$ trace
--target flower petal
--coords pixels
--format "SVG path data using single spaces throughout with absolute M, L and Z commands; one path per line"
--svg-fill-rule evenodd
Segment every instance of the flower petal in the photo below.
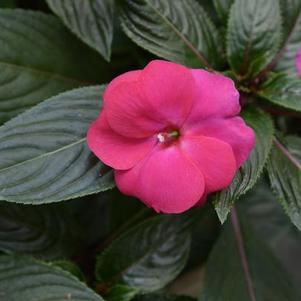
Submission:
M 178 64 L 166 61 L 154 60 L 146 66 L 141 75 L 141 83 L 146 96 L 149 102 L 153 104 L 157 111 L 157 115 L 168 121 L 170 125 L 179 126 L 184 122 L 191 110 L 193 100 L 195 96 L 196 88 L 193 76 L 188 68 Z
M 198 69 L 190 69 L 193 75 L 197 86 L 197 95 L 194 100 L 191 113 L 185 124 L 185 125 L 189 127 L 189 125 L 199 121 L 200 119 L 204 119 L 210 117 L 231 117 L 236 115 L 240 112 L 239 93 L 235 87 L 234 82 L 230 79 L 222 75 Z
M 298 74 L 301 76 L 301 50 L 300 48 L 297 52 L 296 59 L 296 66 Z
M 162 129 L 166 127 L 165 121 L 160 119 L 155 108 L 154 108 L 152 104 L 148 103 L 141 88 L 141 84 L 138 82 L 122 82 L 109 90 L 104 96 L 104 109 L 106 112 L 107 120 L 112 129 L 118 133 L 124 136 L 136 138 L 142 138 L 151 136 L 158 132 Z
M 141 161 L 138 165 L 127 171 L 115 171 L 115 178 L 118 188 L 125 194 L 135 196 L 158 212 L 171 213 L 181 213 L 193 207 L 202 197 L 204 190 L 204 179 L 202 174 L 195 165 L 186 157 L 182 153 L 178 146 L 170 146 L 166 147 L 158 145 L 154 151 L 143 161 Z
M 186 135 L 201 136 L 206 136 L 216 138 L 228 143 L 232 147 L 236 160 L 238 168 L 246 161 L 249 155 L 255 144 L 255 135 L 253 129 L 247 126 L 243 119 L 240 117 L 232 117 L 234 118 L 221 119 L 223 118 L 209 119 L 205 120 L 195 124 L 195 125 L 186 131 Z
M 231 147 L 229 144 L 215 138 L 199 136 L 186 136 L 181 139 L 181 148 L 191 159 L 197 166 L 204 176 L 205 180 L 206 190 L 208 193 L 220 190 L 226 188 L 232 181 L 236 172 L 236 161 Z
M 93 152 L 101 161 L 115 169 L 119 169 L 122 170 L 131 168 L 147 155 L 155 145 L 157 142 L 155 138 L 139 139 L 124 137 L 113 131 L 109 125 L 104 111 L 103 110 L 98 118 L 90 127 L 87 136 L 87 140 L 89 147 Z

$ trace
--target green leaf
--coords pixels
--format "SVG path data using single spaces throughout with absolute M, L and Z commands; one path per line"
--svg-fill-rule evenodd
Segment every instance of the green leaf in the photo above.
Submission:
M 268 165 L 268 172 L 272 188 L 281 204 L 295 226 L 301 231 L 301 138 L 290 136 L 284 139 L 284 144 L 277 140 L 274 141 L 274 145 Z
M 48 5 L 55 14 L 59 16 L 67 27 L 82 40 L 94 49 L 96 50 L 108 61 L 110 60 L 111 50 L 111 46 L 113 38 L 114 1 L 115 0 L 47 0 Z
M 0 292 L 2 300 L 11 301 L 18 301 L 22 300 L 31 301 L 40 301 L 44 300 L 61 301 L 67 300 L 78 301 L 103 301 L 102 298 L 69 273 L 61 269 L 42 262 L 37 261 L 31 258 L 14 256 L 0 256 Z
M 128 286 L 122 285 L 114 285 L 110 290 L 105 296 L 105 299 L 108 301 L 129 301 L 131 300 L 138 294 L 139 290 Z
M 241 237 L 246 257 L 246 263 L 250 272 L 250 278 L 248 281 L 255 294 L 255 298 L 251 299 L 247 284 L 247 277 L 244 269 L 242 256 L 238 250 L 236 237 L 231 224 L 227 223 L 224 228 L 222 233 L 210 256 L 206 269 L 204 287 L 199 301 L 223 301 L 227 300 L 236 301 L 266 300 L 281 301 L 292 301 L 295 293 L 289 277 L 279 262 L 269 249 L 259 238 L 247 221 L 241 218 L 241 222 L 242 233 Z
M 240 76 L 244 76 L 249 77 L 255 75 L 268 65 L 276 53 L 281 41 L 282 20 L 281 19 L 279 2 L 274 0 L 236 0 L 231 8 L 228 27 L 227 40 L 227 54 L 229 62 L 233 70 Z
M 272 74 L 268 80 L 259 88 L 258 95 L 270 101 L 275 104 L 292 110 L 301 111 L 301 79 L 299 78 L 289 76 L 285 74 Z
M 295 59 L 297 51 L 301 46 L 301 2 L 298 0 L 281 0 L 281 6 L 283 14 L 284 28 L 284 39 L 281 50 L 279 53 L 279 57 L 280 59 L 277 64 L 275 70 L 285 72 L 293 75 L 297 75 L 297 71 L 295 63 Z
M 196 299 L 190 297 L 184 296 L 174 296 L 162 293 L 156 293 L 154 294 L 150 294 L 142 296 L 139 296 L 139 297 L 134 300 L 136 301 L 195 301 Z
M 47 100 L 28 111 L 11 120 L 0 128 L 0 200 L 4 200 L 22 203 L 30 203 L 37 204 L 55 202 L 94 193 L 108 189 L 114 185 L 111 172 L 91 153 L 86 144 L 86 133 L 90 124 L 98 115 L 101 105 L 101 97 L 104 86 L 97 86 L 78 89 L 63 93 Z
M 72 88 L 85 85 L 89 82 L 96 83 L 102 79 L 101 70 L 104 69 L 104 65 L 95 52 L 84 45 L 80 42 L 54 17 L 43 13 L 24 10 L 20 10 L 0 9 L 0 67 L 1 71 L 0 76 L 0 124 L 6 121 L 32 106 L 49 97 Z
M 68 272 L 80 280 L 80 281 L 85 282 L 85 277 L 83 273 L 79 267 L 74 263 L 72 261 L 64 260 L 58 260 L 51 262 L 52 265 L 60 268 Z
M 198 67 L 211 65 L 216 68 L 220 67 L 223 63 L 222 44 L 217 30 L 207 14 L 195 0 L 180 0 L 176 1 L 170 0 L 126 0 L 122 2 L 122 14 L 121 18 L 124 31 L 138 45 L 163 58 L 190 66 Z
M 253 187 L 260 175 L 264 167 L 271 149 L 274 130 L 273 123 L 269 115 L 257 109 L 249 108 L 243 111 L 242 115 L 248 125 L 254 129 L 256 136 L 256 144 L 248 159 L 237 173 L 231 185 L 226 189 L 218 193 L 214 197 L 214 202 L 217 213 L 221 223 L 224 223 L 235 201 Z
M 80 229 L 68 212 L 64 208 L 57 205 L 45 206 L 25 206 L 20 204 L 2 203 L 0 207 L 0 250 L 6 252 L 15 252 L 31 254 L 35 256 L 46 258 L 56 258 L 60 256 L 67 256 L 73 254 L 79 247 L 82 241 L 79 235 Z
M 177 276 L 185 266 L 190 250 L 190 236 L 186 224 L 181 217 L 158 216 L 139 224 L 125 233 L 119 238 L 113 242 L 111 246 L 98 257 L 96 269 L 96 276 L 100 282 L 100 286 L 115 283 L 124 284 L 137 289 L 144 293 L 157 290 L 165 286 Z
M 213 0 L 214 5 L 217 12 L 219 16 L 224 23 L 226 23 L 229 13 L 232 3 L 233 5 L 234 0 Z

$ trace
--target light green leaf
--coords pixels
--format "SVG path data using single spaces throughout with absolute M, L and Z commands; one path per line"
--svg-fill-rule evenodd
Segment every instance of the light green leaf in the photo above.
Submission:
M 272 188 L 279 201 L 295 226 L 301 231 L 301 138 L 290 136 L 283 140 L 283 144 L 279 141 L 275 139 L 274 145 L 268 165 L 268 172 Z
M 270 63 L 279 48 L 281 40 L 282 21 L 281 19 L 279 2 L 274 0 L 236 0 L 231 8 L 228 27 L 227 42 L 227 52 L 228 60 L 233 70 L 241 77 L 249 77 L 257 74 Z
M 139 224 L 125 233 L 119 238 L 113 242 L 111 246 L 98 257 L 96 269 L 96 274 L 101 286 L 115 283 L 124 284 L 137 289 L 144 293 L 157 290 L 165 286 L 177 276 L 185 266 L 190 250 L 190 236 L 186 224 L 181 217 L 159 216 Z
M 247 260 L 243 263 L 243 257 L 239 251 L 235 233 L 231 224 L 227 223 L 224 228 L 222 233 L 211 254 L 207 264 L 204 285 L 199 301 L 247 301 L 256 300 L 291 301 L 295 300 L 295 293 L 289 276 L 283 268 L 280 263 L 265 244 L 261 241 L 250 225 L 246 220 L 240 217 L 241 225 L 241 235 L 242 243 L 239 243 L 243 248 Z M 249 278 L 242 266 L 247 265 L 249 269 Z M 254 293 L 255 298 L 251 298 L 247 283 Z
M 37 204 L 55 202 L 94 193 L 108 189 L 114 185 L 111 172 L 91 153 L 86 144 L 86 133 L 89 126 L 98 115 L 101 105 L 103 86 L 96 86 L 78 89 L 66 92 L 47 100 L 28 111 L 11 120 L 0 128 L 0 200 L 4 200 L 22 203 L 30 203 Z
M 67 27 L 82 40 L 97 51 L 108 61 L 110 60 L 111 50 L 111 46 L 113 38 L 114 5 L 114 0 L 47 0 L 48 5 L 55 14 L 59 16 Z
M 122 2 L 122 14 L 121 18 L 124 31 L 130 38 L 140 46 L 163 58 L 190 66 L 198 67 L 211 65 L 216 68 L 220 67 L 223 63 L 222 45 L 220 37 L 217 30 L 207 14 L 195 0 L 126 0 Z
M 116 285 L 112 287 L 108 293 L 108 294 L 105 295 L 106 301 L 129 301 L 133 299 L 138 293 L 139 291 L 138 289 L 123 285 Z
M 271 149 L 274 130 L 273 123 L 269 115 L 257 109 L 249 108 L 243 112 L 242 115 L 248 125 L 254 129 L 256 136 L 256 144 L 248 159 L 237 173 L 231 185 L 226 189 L 218 193 L 214 197 L 214 202 L 217 213 L 221 223 L 224 223 L 235 201 L 253 187 L 260 175 L 264 167 Z
M 275 70 L 285 72 L 292 75 L 297 75 L 297 71 L 295 63 L 295 59 L 297 50 L 301 48 L 301 0 L 281 0 L 281 6 L 283 14 L 284 28 L 284 38 L 281 51 L 279 52 L 279 56 L 280 60 L 278 61 Z
M 270 101 L 275 104 L 292 110 L 301 111 L 301 78 L 293 77 L 289 76 L 285 74 L 272 74 L 268 80 L 259 88 L 258 95 Z
M 233 5 L 234 0 L 213 0 L 214 5 L 219 16 L 224 23 L 226 23 L 229 13 L 232 3 Z
M 84 45 L 76 38 L 61 24 L 57 18 L 43 13 L 24 10 L 20 10 L 0 9 L 0 120 L 0 124 L 6 121 L 32 106 L 49 97 L 72 88 L 87 85 L 88 82 L 96 83 L 101 81 L 104 65 L 95 52 Z
M 70 300 L 75 301 L 103 301 L 103 299 L 80 281 L 69 273 L 61 269 L 28 257 L 8 256 L 0 256 L 0 292 L 1 300 L 10 301 L 43 301 L 45 300 L 60 301 Z

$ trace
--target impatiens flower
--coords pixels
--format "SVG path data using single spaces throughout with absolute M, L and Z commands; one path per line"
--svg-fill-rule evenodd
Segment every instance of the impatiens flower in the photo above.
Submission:
M 226 188 L 231 182 L 237 170 L 247 158 L 255 143 L 254 133 L 238 115 L 240 111 L 239 95 L 232 80 L 224 76 L 199 69 L 189 69 L 181 65 L 165 61 L 155 60 L 150 63 L 142 70 L 128 72 L 114 79 L 105 90 L 103 110 L 88 131 L 88 145 L 97 157 L 115 170 L 115 178 L 118 188 L 125 194 L 136 197 L 158 212 L 171 213 L 181 213 L 196 205 L 200 205 L 205 202 L 207 194 Z
M 296 59 L 296 66 L 298 74 L 301 76 L 301 50 L 300 48 L 297 52 Z

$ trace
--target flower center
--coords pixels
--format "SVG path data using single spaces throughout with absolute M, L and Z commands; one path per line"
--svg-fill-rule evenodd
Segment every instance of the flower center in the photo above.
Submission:
M 179 131 L 175 130 L 168 132 L 159 132 L 161 133 L 157 134 L 157 138 L 160 143 L 163 143 L 170 142 L 178 138 L 179 136 Z

